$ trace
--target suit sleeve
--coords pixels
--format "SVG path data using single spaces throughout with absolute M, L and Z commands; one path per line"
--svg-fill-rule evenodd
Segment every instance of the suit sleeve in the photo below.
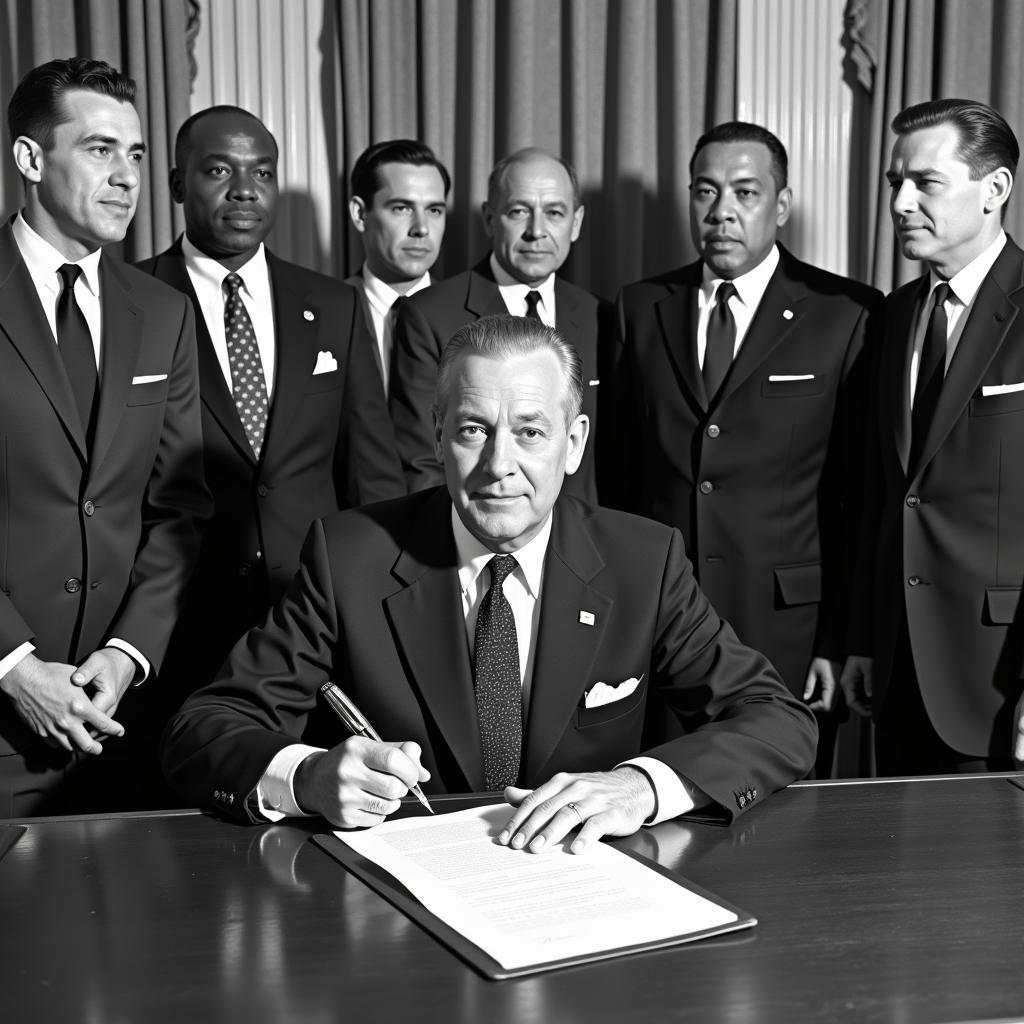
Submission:
M 202 524 L 212 513 L 212 499 L 204 481 L 196 338 L 192 305 L 183 295 L 179 309 L 180 325 L 172 358 L 162 430 L 150 477 L 142 498 L 142 532 L 126 596 L 106 635 L 132 643 L 149 661 L 155 671 L 159 670 L 171 633 L 182 607 L 185 589 L 199 552 Z
M 303 548 L 299 570 L 282 600 L 275 605 L 263 626 L 249 632 L 238 641 L 216 679 L 193 693 L 169 723 L 162 742 L 162 764 L 168 783 L 192 804 L 208 806 L 214 793 L 233 796 L 217 802 L 216 810 L 243 822 L 257 821 L 246 809 L 246 798 L 255 788 L 274 756 L 284 747 L 301 740 L 320 685 L 330 679 L 339 630 L 323 523 L 313 522 Z
M 393 430 L 373 353 L 375 346 L 358 303 L 353 304 L 348 364 L 336 451 L 336 485 L 339 496 L 339 507 L 352 507 L 405 495 L 406 488 L 396 450 Z
M 776 790 L 806 775 L 813 766 L 818 733 L 812 713 L 790 694 L 766 658 L 740 642 L 730 626 L 720 619 L 697 585 L 679 531 L 672 531 L 661 589 L 659 613 L 651 653 L 652 683 L 659 688 L 684 730 L 684 736 L 643 752 L 664 762 L 707 794 L 730 820 Z
M 399 307 L 395 328 L 393 359 L 390 381 L 390 412 L 394 425 L 397 448 L 410 494 L 444 482 L 443 472 L 435 456 L 433 414 L 437 374 L 442 346 L 449 340 L 438 338 L 415 302 L 403 301 Z

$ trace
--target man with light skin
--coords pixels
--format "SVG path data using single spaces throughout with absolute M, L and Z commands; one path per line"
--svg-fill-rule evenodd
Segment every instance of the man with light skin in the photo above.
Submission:
M 937 99 L 906 108 L 891 123 L 896 136 L 887 177 L 891 191 L 890 210 L 904 257 L 922 261 L 928 273 L 888 297 L 869 442 L 874 453 L 850 651 L 841 682 L 851 708 L 875 716 L 875 757 L 879 775 L 907 775 L 1008 770 L 1024 765 L 1024 686 L 1022 680 L 1021 580 L 1024 575 L 1024 374 L 1024 253 L 1002 229 L 1019 157 L 1018 140 L 1002 115 L 984 104 L 962 99 Z
M 699 809 L 729 821 L 810 768 L 816 738 L 813 717 L 786 689 L 763 656 L 742 645 L 698 590 L 678 532 L 645 519 L 591 507 L 561 492 L 564 479 L 578 470 L 588 436 L 578 355 L 556 331 L 530 319 L 503 315 L 477 320 L 458 331 L 441 357 L 436 392 L 435 448 L 447 485 L 321 520 L 310 531 L 298 576 L 267 622 L 237 645 L 217 680 L 191 697 L 164 735 L 164 766 L 170 782 L 189 800 L 210 801 L 232 819 L 255 822 L 316 813 L 343 827 L 370 827 L 394 813 L 415 783 L 430 793 L 488 791 L 516 806 L 497 841 L 536 853 L 561 841 L 578 827 L 570 848 L 579 853 L 603 835 L 629 835 L 640 827 Z M 326 681 L 336 681 L 389 743 L 349 737 L 317 695 Z M 679 738 L 646 750 L 641 742 L 654 690 L 677 715 Z M 497 603 L 506 621 L 498 636 L 489 627 Z M 495 707 L 496 686 L 507 703 Z
M 361 154 L 352 170 L 349 210 L 353 226 L 362 236 L 365 258 L 359 273 L 345 280 L 360 293 L 368 326 L 376 342 L 376 361 L 387 394 L 392 351 L 396 301 L 425 289 L 433 283 L 430 272 L 439 255 L 445 229 L 450 175 L 428 146 L 417 140 L 398 139 L 375 143 Z
M 558 274 L 582 228 L 585 213 L 576 172 L 566 161 L 531 146 L 513 153 L 498 162 L 489 176 L 487 200 L 482 204 L 483 226 L 492 243 L 492 252 L 470 269 L 402 302 L 396 321 L 393 373 L 389 398 L 397 444 L 410 492 L 440 483 L 444 475 L 434 453 L 432 407 L 437 368 L 445 344 L 460 327 L 484 316 L 499 314 L 529 316 L 559 330 L 581 355 L 584 377 L 584 411 L 590 420 L 592 437 L 596 432 L 599 355 L 611 328 L 610 305 L 562 278 Z M 569 492 L 596 504 L 597 496 L 591 445 L 585 452 L 581 468 L 568 482 Z

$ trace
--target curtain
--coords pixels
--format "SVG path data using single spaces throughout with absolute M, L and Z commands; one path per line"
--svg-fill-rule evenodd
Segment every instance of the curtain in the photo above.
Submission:
M 959 97 L 983 101 L 998 109 L 1021 139 L 1024 128 L 1024 75 L 1018 55 L 1024 32 L 1024 5 L 1017 0 L 849 0 L 846 8 L 848 80 L 855 93 L 853 154 L 862 154 L 852 176 L 851 201 L 852 237 L 859 239 L 850 272 L 887 292 L 921 274 L 921 264 L 903 259 L 896 242 L 888 209 L 889 190 L 885 178 L 894 137 L 889 127 L 892 118 L 906 106 L 934 98 Z M 1020 241 L 1024 236 L 1024 198 L 1012 197 L 1005 222 L 1007 231 Z
M 167 180 L 175 129 L 188 116 L 190 72 L 187 39 L 194 27 L 197 5 L 193 0 L 47 0 L 41 2 L 3 1 L 0 28 L 0 96 L 4 111 L 19 80 L 29 69 L 48 60 L 79 55 L 105 60 L 137 81 L 137 107 L 148 152 L 138 208 L 121 253 L 126 260 L 140 259 L 167 245 L 184 223 L 170 196 Z M 0 161 L 0 191 L 6 216 L 16 213 L 22 203 L 22 180 L 8 155 Z
M 357 270 L 362 256 L 358 236 L 347 223 L 348 173 L 358 154 L 371 142 L 394 137 L 419 137 L 431 146 L 453 174 L 450 216 L 438 272 L 450 276 L 476 261 L 489 250 L 479 214 L 494 161 L 520 147 L 536 144 L 561 156 L 577 168 L 586 209 L 583 231 L 562 273 L 579 284 L 612 298 L 622 284 L 695 258 L 688 230 L 688 162 L 693 143 L 708 126 L 735 116 L 736 0 L 338 0 L 324 9 L 338 46 L 337 101 L 332 111 L 339 187 L 337 272 L 343 276 Z

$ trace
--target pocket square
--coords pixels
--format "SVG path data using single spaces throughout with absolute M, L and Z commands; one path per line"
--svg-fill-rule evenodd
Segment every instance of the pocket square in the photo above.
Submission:
M 1012 384 L 998 385 L 982 386 L 981 392 L 983 397 L 1007 394 L 1022 391 L 1024 391 L 1024 382 Z
M 324 351 L 322 350 L 318 352 L 317 362 L 313 371 L 313 375 L 317 375 L 336 371 L 338 367 L 337 361 L 330 351 Z
M 814 380 L 814 374 L 806 374 L 786 375 L 769 375 L 768 382 L 786 382 L 806 380 Z
M 134 376 L 132 379 L 132 385 L 151 383 L 166 380 L 168 375 L 166 374 L 155 374 Z
M 634 692 L 642 680 L 643 674 L 639 678 L 631 677 L 618 684 L 609 684 L 602 682 L 597 682 L 585 694 L 585 700 L 584 707 L 589 708 L 594 708 L 606 705 L 624 699 Z

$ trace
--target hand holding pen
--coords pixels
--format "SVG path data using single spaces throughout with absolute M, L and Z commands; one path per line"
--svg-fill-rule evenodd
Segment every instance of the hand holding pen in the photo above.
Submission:
M 356 736 L 361 736 L 378 743 L 384 742 L 380 736 L 345 693 L 331 680 L 319 687 L 327 703 L 346 727 Z M 434 813 L 420 786 L 414 783 L 410 789 L 420 802 L 430 813 Z

